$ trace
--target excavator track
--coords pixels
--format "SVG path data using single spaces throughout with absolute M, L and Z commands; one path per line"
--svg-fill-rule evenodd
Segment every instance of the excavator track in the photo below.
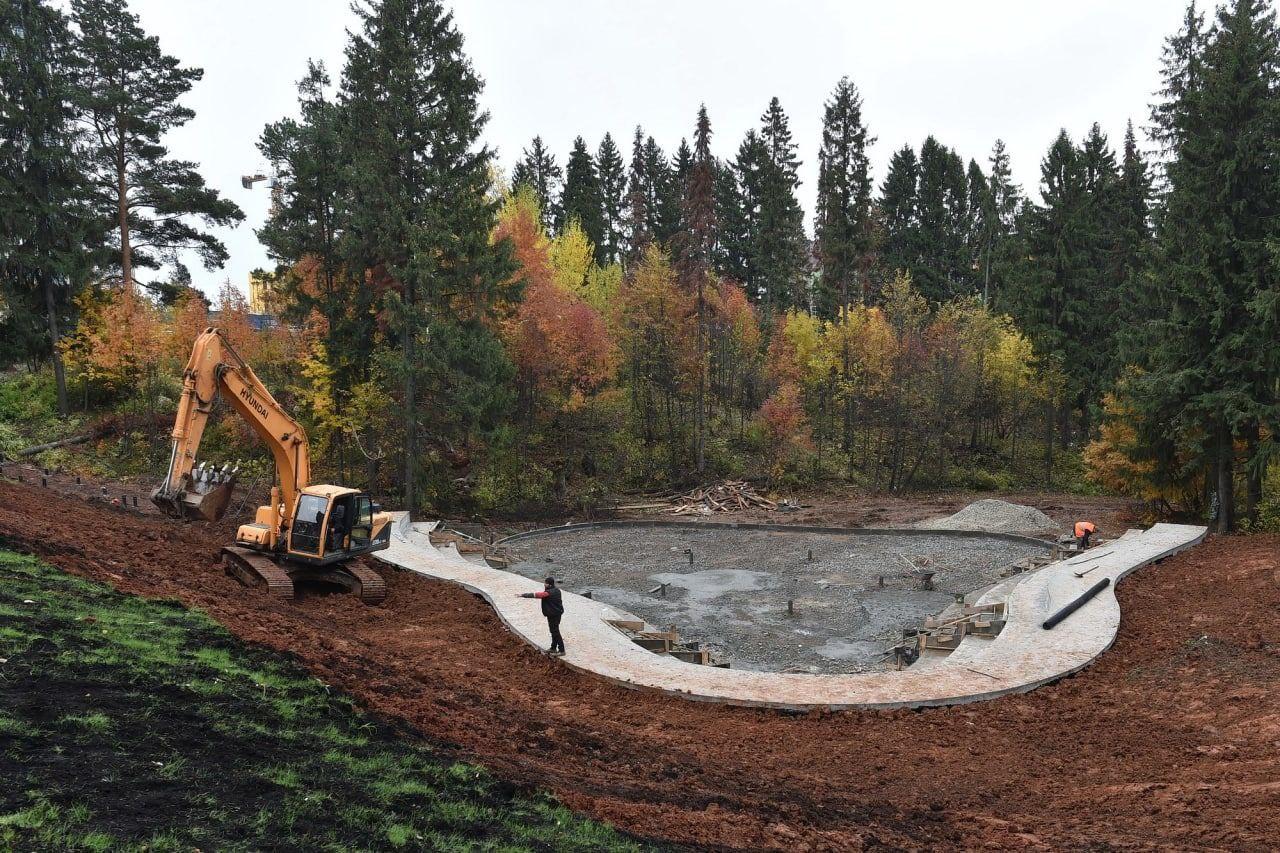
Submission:
M 387 592 L 385 583 L 382 577 L 359 561 L 355 560 L 346 564 L 342 569 L 356 578 L 359 584 L 359 589 L 353 590 L 364 604 L 380 604 L 386 597 Z
M 224 566 L 227 574 L 234 577 L 247 586 L 257 588 L 265 588 L 271 596 L 288 600 L 293 600 L 295 593 L 293 580 L 287 571 L 271 559 L 251 549 L 233 545 L 222 548 Z

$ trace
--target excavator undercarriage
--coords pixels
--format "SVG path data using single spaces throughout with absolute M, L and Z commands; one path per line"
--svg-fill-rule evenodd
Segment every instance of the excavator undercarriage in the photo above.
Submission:
M 382 602 L 386 596 L 385 582 L 377 573 L 357 561 L 351 561 L 343 565 L 313 566 L 282 564 L 269 556 L 241 545 L 223 547 L 222 558 L 226 573 L 249 587 L 264 589 L 273 597 L 289 600 L 295 598 L 295 582 L 304 582 L 340 588 L 355 595 L 364 603 L 373 605 Z

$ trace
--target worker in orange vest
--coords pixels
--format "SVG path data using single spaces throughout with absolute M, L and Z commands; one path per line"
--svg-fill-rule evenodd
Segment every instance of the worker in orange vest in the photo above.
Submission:
M 1091 537 L 1097 534 L 1097 528 L 1091 521 L 1077 521 L 1074 526 L 1074 533 L 1076 540 L 1078 550 L 1084 550 L 1090 547 L 1090 541 Z

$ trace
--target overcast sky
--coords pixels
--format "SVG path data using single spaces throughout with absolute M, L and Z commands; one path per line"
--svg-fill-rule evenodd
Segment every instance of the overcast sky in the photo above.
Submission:
M 803 159 L 801 201 L 811 218 L 823 103 L 840 76 L 849 75 L 864 95 L 864 117 L 877 141 L 871 152 L 877 188 L 891 152 L 907 143 L 917 148 L 928 133 L 984 166 L 995 138 L 1007 141 L 1016 180 L 1033 193 L 1039 182 L 1039 160 L 1063 126 L 1077 139 L 1097 120 L 1119 148 L 1128 118 L 1141 130 L 1158 77 L 1162 40 L 1178 29 L 1185 0 L 965 0 L 795 0 L 787 3 L 759 0 L 467 0 L 452 5 L 470 57 L 486 84 L 481 103 L 492 114 L 485 135 L 507 173 L 534 134 L 542 135 L 563 167 L 574 136 L 582 134 L 593 152 L 604 132 L 611 132 L 628 160 L 631 137 L 637 122 L 670 153 L 692 130 L 699 103 L 708 105 L 715 155 L 729 157 L 775 95 L 781 99 Z M 211 294 L 226 276 L 244 289 L 250 270 L 269 263 L 253 232 L 267 215 L 267 191 L 242 189 L 238 176 L 267 169 L 255 146 L 264 124 L 296 112 L 296 85 L 309 58 L 323 59 L 335 79 L 340 75 L 346 29 L 355 23 L 346 0 L 131 0 L 131 7 L 165 51 L 206 72 L 185 101 L 198 116 L 168 138 L 173 154 L 199 162 L 206 181 L 245 209 L 245 223 L 219 233 L 232 255 L 226 269 L 209 272 L 188 258 L 195 283 Z

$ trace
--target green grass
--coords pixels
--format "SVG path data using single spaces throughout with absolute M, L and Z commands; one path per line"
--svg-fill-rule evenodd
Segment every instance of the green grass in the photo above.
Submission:
M 0 656 L 7 659 L 0 667 L 0 849 L 131 850 L 253 850 L 283 845 L 299 849 L 581 850 L 639 850 L 643 845 L 609 827 L 575 816 L 546 794 L 512 787 L 475 765 L 444 756 L 439 749 L 362 714 L 350 699 L 313 679 L 289 658 L 242 644 L 204 615 L 167 602 L 140 600 L 64 574 L 34 559 L 0 551 Z

